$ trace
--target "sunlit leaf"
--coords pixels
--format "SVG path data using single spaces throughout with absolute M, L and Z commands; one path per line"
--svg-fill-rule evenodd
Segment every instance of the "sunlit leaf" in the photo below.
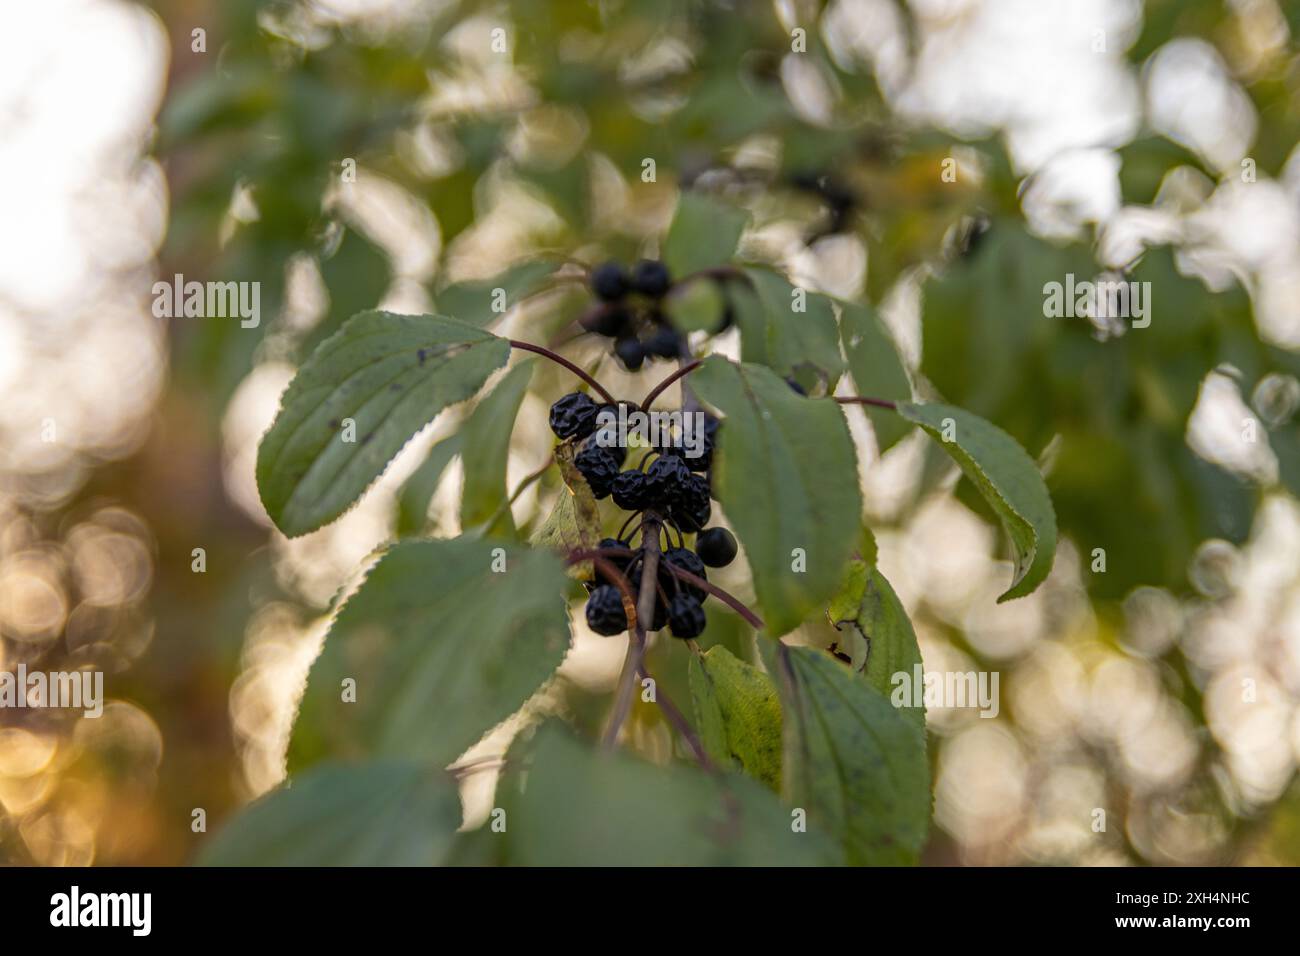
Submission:
M 783 277 L 765 269 L 747 268 L 745 272 L 750 284 L 733 283 L 732 297 L 737 323 L 741 329 L 742 359 L 746 362 L 767 365 L 784 377 L 805 369 L 830 387 L 843 370 L 837 325 L 831 302 L 825 296 L 794 286 Z
M 337 518 L 360 496 L 410 438 L 445 407 L 473 396 L 494 369 L 504 364 L 510 351 L 507 341 L 443 316 L 365 312 L 353 317 L 308 358 L 282 397 L 279 413 L 258 449 L 257 482 L 266 511 L 287 536 L 303 535 Z
M 842 306 L 841 334 L 854 384 L 858 395 L 897 401 L 909 401 L 912 397 L 910 381 L 893 337 L 874 310 L 860 304 L 846 303 Z M 885 408 L 862 405 L 872 423 L 880 452 L 886 451 L 910 431 L 910 425 Z
M 486 533 L 514 529 L 508 506 L 507 469 L 512 432 L 521 402 L 527 390 L 535 365 L 532 359 L 517 364 L 483 397 L 458 432 L 463 444 L 461 454 L 464 476 L 460 516 L 462 529 L 481 528 Z
M 780 786 L 781 750 L 781 712 L 776 690 L 767 674 L 760 669 L 742 661 L 722 646 L 713 646 L 701 656 L 692 655 L 690 662 L 690 687 L 701 738 L 711 757 L 723 766 L 737 766 L 750 776 L 778 791 Z
M 921 426 L 957 463 L 998 515 L 1012 542 L 1015 553 L 1015 566 L 1011 588 L 998 597 L 1000 602 L 1029 594 L 1048 576 L 1054 560 L 1056 545 L 1056 521 L 1050 497 L 1036 464 L 1014 440 L 1000 429 L 976 415 L 949 405 L 900 403 L 898 410 L 903 417 Z
M 681 195 L 662 250 L 662 257 L 674 278 L 679 279 L 691 273 L 714 266 L 729 263 L 736 250 L 741 235 L 748 220 L 748 215 L 745 211 L 702 194 L 685 190 Z

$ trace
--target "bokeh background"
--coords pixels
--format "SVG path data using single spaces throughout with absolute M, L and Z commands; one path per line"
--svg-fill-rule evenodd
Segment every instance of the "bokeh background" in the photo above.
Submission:
M 209 828 L 280 781 L 296 692 L 323 636 L 332 599 L 399 528 L 455 534 L 458 470 L 454 460 L 429 492 L 407 481 L 464 410 L 444 412 L 342 521 L 294 542 L 272 531 L 253 486 L 255 449 L 300 358 L 359 308 L 427 311 L 466 284 L 543 253 L 589 262 L 653 252 L 681 188 L 709 189 L 753 212 L 742 252 L 781 265 L 808 287 L 879 304 L 922 381 L 1004 426 L 1045 463 L 1065 534 L 1051 581 L 1029 599 L 995 605 L 1009 574 L 997 529 L 910 438 L 879 457 L 867 418 L 850 410 L 883 569 L 913 615 L 927 668 L 1000 672 L 1001 714 L 932 710 L 936 821 L 927 863 L 1300 863 L 1300 450 L 1293 416 L 1300 401 L 1300 8 L 1286 0 L 835 0 L 831 3 L 637 0 L 497 3 L 409 0 L 47 0 L 7 6 L 0 36 L 0 667 L 104 670 L 108 707 L 98 721 L 42 711 L 0 711 L 0 863 L 183 864 L 206 837 L 192 825 L 201 808 Z M 1054 327 L 1020 264 L 1087 255 L 1091 271 L 1121 268 L 1151 246 L 1157 329 L 1211 314 L 1215 323 L 1191 336 Z M 262 322 L 153 317 L 151 285 L 172 276 L 261 282 Z M 581 712 L 613 684 L 623 648 L 575 626 L 577 649 L 547 696 L 552 710 Z M 543 372 L 524 406 L 510 458 L 512 486 L 550 453 L 544 413 L 563 381 Z M 569 285 L 513 308 L 501 327 L 531 341 L 553 341 L 584 301 Z M 827 209 L 789 174 L 828 172 L 856 197 L 842 229 L 826 232 Z M 508 729 L 476 749 L 485 772 L 465 775 L 467 813 L 481 820 Z M 580 340 L 564 346 L 617 390 L 639 396 L 656 376 L 628 377 Z M 631 742 L 653 758 L 667 756 L 667 729 L 639 712 Z M 534 520 L 550 492 L 542 482 L 515 503 L 519 524 Z M 729 569 L 722 583 L 744 593 L 743 569 Z M 790 52 L 794 28 L 807 30 L 807 53 Z M 643 158 L 656 159 L 656 182 L 641 181 Z M 955 184 L 939 176 L 949 156 L 961 172 Z

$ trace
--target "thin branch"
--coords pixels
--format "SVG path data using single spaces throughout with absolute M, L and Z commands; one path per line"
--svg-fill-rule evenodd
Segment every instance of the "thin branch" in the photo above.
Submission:
M 610 404 L 617 404 L 611 394 L 603 388 L 597 380 L 580 367 L 547 348 L 518 340 L 510 339 L 509 343 L 511 347 L 539 354 L 564 367 L 585 381 Z
M 642 410 L 648 411 L 654 400 L 664 391 L 674 383 L 700 366 L 702 362 L 701 360 L 694 360 L 682 366 L 655 386 L 647 395 L 641 404 Z
M 487 532 L 490 532 L 525 490 L 544 475 L 554 462 L 553 454 L 547 458 L 546 462 L 535 471 L 523 478 L 505 502 L 493 514 L 487 526 Z
M 699 737 L 678 709 L 664 692 L 656 679 L 655 684 L 655 701 L 669 721 L 691 749 L 701 767 L 711 773 L 716 773 L 718 769 L 706 752 Z M 642 663 L 638 670 L 641 677 L 655 680 Z
M 742 617 L 756 629 L 761 630 L 766 626 L 760 617 L 746 605 L 728 592 L 693 574 L 669 562 L 667 566 L 671 573 L 685 582 L 701 589 L 715 596 L 739 613 Z
M 645 524 L 649 529 L 649 534 L 643 529 L 641 554 L 643 562 L 635 621 L 618 686 L 614 708 L 604 736 L 603 744 L 606 749 L 612 749 L 617 742 L 618 734 L 632 707 L 636 677 L 643 660 L 646 641 L 646 624 L 653 621 L 659 563 L 658 516 L 651 514 L 646 517 Z
M 854 404 L 869 405 L 897 411 L 897 406 L 895 402 L 883 399 L 868 397 L 851 396 L 849 397 L 834 397 L 834 401 L 840 404 Z

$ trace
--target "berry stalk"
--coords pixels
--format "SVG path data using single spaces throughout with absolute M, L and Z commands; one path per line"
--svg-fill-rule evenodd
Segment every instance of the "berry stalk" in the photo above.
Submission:
M 509 343 L 512 348 L 528 351 L 541 355 L 569 370 L 589 384 L 608 404 L 617 404 L 611 394 L 593 377 L 580 367 L 547 348 L 518 340 L 510 339 Z
M 642 532 L 642 545 L 643 565 L 636 611 L 636 619 L 620 679 L 614 709 L 604 737 L 604 746 L 609 750 L 615 746 L 619 732 L 631 709 L 637 675 L 642 666 L 646 641 L 646 623 L 653 620 L 657 595 L 656 589 L 660 558 L 659 537 L 659 519 L 657 515 L 647 514 Z

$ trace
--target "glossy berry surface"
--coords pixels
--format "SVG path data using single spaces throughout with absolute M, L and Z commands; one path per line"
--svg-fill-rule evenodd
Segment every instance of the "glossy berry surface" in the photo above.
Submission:
M 669 604 L 668 612 L 669 626 L 673 636 L 682 639 L 689 639 L 697 637 L 704 631 L 706 623 L 706 615 L 698 599 L 688 593 L 679 593 L 673 597 Z
M 647 339 L 643 343 L 644 350 L 648 355 L 669 359 L 676 358 L 682 353 L 684 343 L 681 335 L 673 329 L 665 326 L 658 329 Z
M 602 585 L 591 592 L 586 605 L 586 617 L 588 625 L 593 631 L 604 636 L 611 636 L 627 630 L 628 624 L 622 601 L 622 596 L 617 587 L 610 585 Z
M 551 406 L 549 420 L 550 427 L 556 436 L 562 440 L 575 437 L 583 439 L 595 430 L 598 406 L 586 393 L 574 392 L 562 397 Z
M 623 268 L 616 262 L 607 262 L 592 270 L 590 277 L 590 285 L 592 290 L 597 297 L 607 302 L 617 301 L 625 296 L 629 288 L 628 277 Z
M 671 278 L 667 267 L 661 262 L 650 260 L 641 260 L 636 265 L 633 271 L 631 282 L 634 291 L 651 298 L 658 298 L 663 296 L 668 290 L 671 285 Z
M 715 527 L 700 532 L 695 543 L 695 552 L 704 564 L 716 568 L 724 567 L 731 563 L 737 555 L 738 547 L 735 538 L 727 529 Z
M 626 332 L 631 323 L 631 315 L 624 307 L 614 304 L 606 303 L 588 311 L 579 321 L 583 328 L 591 332 L 608 337 L 618 337 Z
M 615 353 L 626 368 L 630 371 L 637 371 L 644 364 L 645 352 L 639 340 L 631 336 L 626 336 L 617 340 L 615 347 Z

